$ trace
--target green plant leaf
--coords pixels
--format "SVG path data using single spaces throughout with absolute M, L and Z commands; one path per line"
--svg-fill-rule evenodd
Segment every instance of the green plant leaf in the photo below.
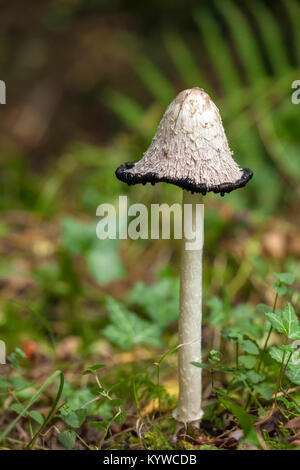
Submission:
M 287 294 L 287 290 L 288 291 L 286 286 L 281 284 L 282 283 L 274 282 L 273 281 L 272 285 L 274 289 L 279 296 L 283 296 Z
M 300 385 L 300 367 L 290 367 L 292 368 L 288 368 L 285 372 L 285 374 L 289 379 L 290 381 L 297 385 Z
M 257 358 L 253 356 L 247 355 L 243 355 L 239 356 L 239 364 L 243 366 L 247 369 L 251 369 L 255 366 Z
M 295 277 L 293 274 L 289 273 L 279 273 L 273 272 L 274 276 L 280 281 L 280 283 L 287 285 L 291 285 L 295 281 Z
M 246 372 L 246 376 L 247 380 L 250 384 L 257 384 L 261 382 L 265 379 L 265 374 L 259 373 L 254 370 L 250 370 Z
M 68 425 L 73 428 L 78 428 L 81 426 L 85 419 L 87 415 L 87 410 L 83 408 L 76 410 L 68 412 L 70 413 L 65 413 L 61 411 L 61 416 L 63 421 Z
M 246 352 L 253 355 L 258 355 L 259 353 L 259 349 L 255 342 L 247 339 L 243 341 L 242 341 L 240 345 L 241 349 L 242 349 Z
M 264 399 L 269 401 L 272 397 L 275 387 L 275 385 L 270 383 L 260 383 L 258 384 L 254 384 L 253 387 L 255 391 L 261 395 Z
M 215 365 L 214 368 L 214 370 L 218 371 L 223 372 L 235 373 L 237 369 L 235 368 L 231 368 L 227 366 L 221 365 Z
M 254 422 L 253 416 L 249 415 L 242 407 L 230 401 L 225 399 L 223 397 L 219 400 L 226 408 L 230 410 L 237 419 L 242 429 L 244 434 L 243 441 L 254 445 L 261 448 L 261 446 L 258 439 L 257 434 L 253 425 L 253 420 Z
M 289 364 L 290 367 L 298 366 L 299 368 L 300 364 L 300 349 L 296 350 L 295 349 L 292 353 Z
M 90 249 L 94 242 L 96 238 L 96 229 L 94 223 L 87 224 L 80 221 L 72 217 L 65 217 L 62 221 L 62 244 L 70 253 L 83 255 Z
M 191 364 L 199 368 L 207 369 L 211 369 L 216 371 L 223 372 L 233 373 L 236 372 L 237 369 L 235 368 L 231 368 L 227 366 L 223 365 L 219 365 L 213 364 L 209 365 L 204 363 L 195 362 L 193 361 L 189 364 Z
M 109 422 L 112 419 L 114 414 L 113 409 L 109 400 L 105 402 L 104 403 L 102 399 L 101 402 L 97 410 L 97 415 L 102 418 L 103 418 Z
M 125 272 L 123 264 L 119 256 L 117 240 L 97 240 L 98 243 L 86 254 L 86 258 L 88 269 L 90 273 L 96 281 L 104 285 L 114 280 L 122 278 Z
M 11 375 L 8 379 L 12 386 L 15 391 L 20 391 L 25 389 L 31 386 L 32 384 L 20 375 Z
M 262 314 L 268 313 L 273 311 L 272 307 L 268 306 L 270 305 L 262 304 L 258 304 L 256 308 L 257 308 L 258 312 Z
M 262 326 L 258 324 L 253 322 L 253 320 L 249 321 L 248 322 L 245 318 L 244 322 L 243 320 L 239 320 L 237 323 L 237 327 L 242 331 L 243 331 L 243 337 L 246 335 L 252 337 L 250 338 L 259 339 L 263 336 L 262 335 L 264 330 Z
M 73 449 L 76 439 L 76 435 L 74 431 L 72 430 L 62 430 L 59 434 L 58 438 L 63 447 L 69 450 Z
M 129 302 L 142 308 L 146 315 L 151 318 L 154 322 L 162 327 L 162 328 L 178 318 L 179 292 L 179 279 L 175 278 L 164 278 L 150 285 L 140 282 L 136 283 L 130 293 L 128 299 Z
M 89 367 L 84 371 L 83 372 L 84 375 L 89 374 L 93 371 L 96 371 L 100 369 L 105 367 L 105 364 L 96 364 L 94 365 Z
M 300 339 L 300 327 L 299 322 L 292 305 L 288 302 L 284 310 L 285 311 L 280 311 L 269 313 L 265 313 L 270 322 L 272 326 L 276 331 L 285 335 L 289 339 L 293 339 L 295 340 Z
M 67 217 L 62 220 L 62 244 L 69 253 L 76 254 L 83 256 L 87 264 L 88 269 L 90 273 L 96 281 L 104 285 L 114 280 L 122 278 L 124 274 L 124 267 L 118 252 L 118 240 L 104 239 L 106 240 L 98 240 L 96 233 L 96 225 L 94 222 L 90 223 L 84 223 L 74 218 Z
M 221 360 L 223 355 L 222 354 L 220 351 L 216 350 L 211 350 L 209 353 L 208 362 L 212 364 L 216 364 L 220 363 Z
M 236 368 L 232 369 L 232 371 L 233 374 L 239 381 L 244 382 L 247 378 L 246 373 L 243 371 L 239 369 Z
M 24 408 L 22 404 L 20 403 L 13 403 L 10 407 L 9 409 L 14 411 L 18 414 L 22 414 L 25 418 L 28 414 L 29 413 L 24 412 Z
M 280 348 L 276 346 L 271 346 L 268 351 L 269 355 L 277 362 L 282 364 L 284 351 Z M 284 363 L 286 363 L 288 359 L 288 355 L 285 355 L 285 359 Z
M 224 306 L 223 302 L 217 297 L 213 297 L 206 302 L 207 306 L 211 309 L 210 318 L 210 322 L 212 326 L 217 326 L 215 325 L 221 324 L 227 320 L 228 316 L 228 315 Z
M 10 383 L 5 380 L 0 376 L 0 393 L 6 393 L 11 387 Z
M 225 328 L 221 331 L 221 335 L 229 341 L 233 343 L 240 343 L 243 339 L 243 334 L 240 328 L 236 327 L 227 327 L 229 328 Z
M 97 421 L 90 421 L 88 424 L 92 427 L 98 430 L 102 430 L 106 429 L 109 424 L 110 424 L 110 420 L 108 418 L 107 420 Z
M 60 399 L 62 392 L 64 384 L 64 377 L 63 373 L 59 370 L 57 370 L 47 379 L 39 389 L 31 398 L 28 403 L 24 408 L 17 418 L 10 423 L 5 430 L 0 436 L 0 442 L 4 440 L 5 438 L 15 426 L 22 416 L 26 415 L 32 405 L 40 396 L 43 391 L 58 377 L 60 378 L 60 382 L 56 396 L 49 412 L 40 428 L 26 447 L 27 450 L 34 443 L 37 437 L 44 427 L 48 422 L 51 418 L 53 414 Z
M 122 404 L 123 400 L 119 398 L 114 399 L 110 400 L 110 406 L 115 407 L 120 407 Z
M 213 367 L 209 365 L 204 363 L 201 363 L 193 361 L 189 364 L 195 365 L 194 366 L 196 367 L 206 369 L 210 369 Z
M 126 411 L 122 409 L 115 415 L 114 420 L 114 421 L 117 425 L 122 426 L 124 423 L 126 419 Z
M 35 420 L 38 424 L 42 425 L 44 422 L 44 418 L 42 414 L 34 410 L 30 411 L 28 412 L 30 413 L 28 413 L 31 418 Z
M 111 324 L 102 331 L 106 338 L 123 349 L 128 349 L 134 345 L 139 344 L 150 344 L 157 347 L 161 347 L 162 345 L 160 337 L 161 335 L 161 330 L 159 325 L 154 324 L 140 318 L 132 312 L 129 311 L 120 303 L 111 298 L 109 298 L 107 302 L 107 307 Z

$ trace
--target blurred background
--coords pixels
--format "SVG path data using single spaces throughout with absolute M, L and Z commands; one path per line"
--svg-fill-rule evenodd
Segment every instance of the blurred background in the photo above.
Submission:
M 181 189 L 165 184 L 130 187 L 115 179 L 114 170 L 122 163 L 140 158 L 149 144 L 166 106 L 183 89 L 200 85 L 207 91 L 220 109 L 229 142 L 238 163 L 253 170 L 254 178 L 245 188 L 224 197 L 209 195 L 205 197 L 204 322 L 204 347 L 218 346 L 214 326 L 238 323 L 253 329 L 261 323 L 255 312 L 256 303 L 273 303 L 272 271 L 294 273 L 299 284 L 300 216 L 299 105 L 291 103 L 292 82 L 300 78 L 300 3 L 296 0 L 214 0 L 174 0 L 141 2 L 133 0 L 54 0 L 18 2 L 1 2 L 0 31 L 0 79 L 5 81 L 7 89 L 6 104 L 0 106 L 1 215 L 0 224 L 0 337 L 7 342 L 8 354 L 18 346 L 26 352 L 28 374 L 35 378 L 43 376 L 59 363 L 70 382 L 83 379 L 75 377 L 84 362 L 95 358 L 108 366 L 107 381 L 113 383 L 117 373 L 125 377 L 129 370 L 137 372 L 163 352 L 177 344 L 178 286 L 180 244 L 175 240 L 100 241 L 95 236 L 96 207 L 103 202 L 117 203 L 119 195 L 128 194 L 129 203 L 180 202 Z M 176 357 L 170 357 L 165 372 L 166 382 L 176 382 Z

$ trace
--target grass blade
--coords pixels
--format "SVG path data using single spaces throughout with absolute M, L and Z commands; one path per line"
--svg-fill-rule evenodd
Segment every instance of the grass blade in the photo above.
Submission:
M 253 425 L 253 417 L 246 412 L 242 407 L 224 398 L 220 398 L 220 401 L 223 405 L 226 408 L 236 417 L 243 431 L 244 436 L 243 437 L 243 441 L 254 445 L 261 449 L 261 445 L 258 438 L 256 431 Z
M 40 396 L 43 392 L 56 378 L 60 376 L 60 384 L 58 392 L 50 412 L 44 422 L 42 426 L 43 427 L 46 425 L 53 412 L 59 400 L 61 395 L 64 382 L 64 378 L 63 374 L 59 369 L 52 374 L 40 388 L 33 396 L 27 405 L 19 415 L 9 425 L 6 429 L 0 436 L 0 442 L 4 440 L 5 438 L 11 431 L 17 423 L 33 404 Z M 38 434 L 36 434 L 33 439 L 37 439 L 36 438 Z

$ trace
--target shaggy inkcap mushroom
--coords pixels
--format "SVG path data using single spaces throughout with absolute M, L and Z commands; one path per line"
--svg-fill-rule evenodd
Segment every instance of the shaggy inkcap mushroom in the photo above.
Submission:
M 252 171 L 247 168 L 241 170 L 232 157 L 232 153 L 228 144 L 218 109 L 204 90 L 200 87 L 182 91 L 168 107 L 159 125 L 155 136 L 152 141 L 150 146 L 140 161 L 136 162 L 129 162 L 122 165 L 116 170 L 116 177 L 130 185 L 162 182 L 171 183 L 190 191 L 205 194 L 210 191 L 223 195 L 246 185 L 252 176 Z
M 168 107 L 161 121 L 150 146 L 140 161 L 122 164 L 116 171 L 116 176 L 127 184 L 166 182 L 174 184 L 183 189 L 183 232 L 180 274 L 180 299 L 178 360 L 179 390 L 178 406 L 173 413 L 174 418 L 181 423 L 199 425 L 203 412 L 201 408 L 201 368 L 193 366 L 193 362 L 201 363 L 202 278 L 202 259 L 204 224 L 204 213 L 200 192 L 204 195 L 210 191 L 223 195 L 245 185 L 252 178 L 252 171 L 248 169 L 240 169 L 232 157 L 232 153 L 229 148 L 218 109 L 207 94 L 200 87 L 182 91 Z M 199 242 L 195 248 L 188 248 L 189 237 L 185 232 L 186 227 L 192 231 Z M 192 212 L 185 209 L 192 208 Z

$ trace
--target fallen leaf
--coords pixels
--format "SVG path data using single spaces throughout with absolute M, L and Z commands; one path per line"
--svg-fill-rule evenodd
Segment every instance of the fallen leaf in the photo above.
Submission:
M 231 432 L 228 436 L 229 438 L 233 438 L 234 439 L 238 442 L 240 442 L 242 440 L 243 436 L 243 431 L 241 429 L 237 429 L 237 430 Z
M 255 427 L 260 429 L 261 430 L 265 430 L 270 433 L 271 432 L 275 431 L 278 427 L 279 423 L 280 423 L 285 420 L 282 414 L 277 410 L 278 409 L 274 407 L 262 416 L 260 418 L 255 424 Z
M 296 432 L 300 430 L 300 417 L 297 417 L 290 420 L 286 423 L 284 427 L 293 431 Z

